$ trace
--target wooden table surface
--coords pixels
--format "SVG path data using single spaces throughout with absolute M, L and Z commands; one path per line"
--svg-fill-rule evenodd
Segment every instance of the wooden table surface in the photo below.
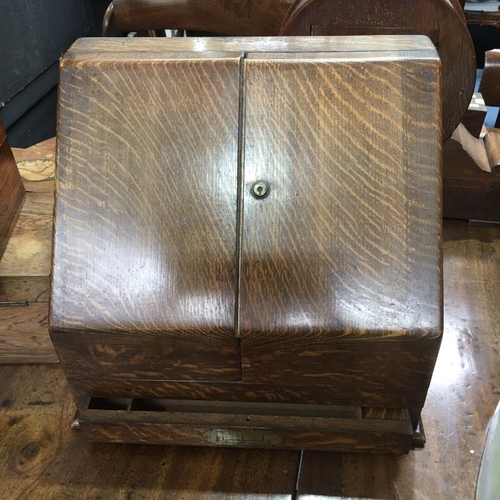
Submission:
M 195 448 L 125 445 L 96 445 L 86 442 L 70 427 L 76 409 L 61 369 L 57 364 L 0 364 L 0 499 L 200 499 L 280 499 L 320 500 L 339 498 L 405 499 L 473 499 L 487 425 L 500 397 L 500 229 L 468 226 L 466 222 L 447 220 L 444 229 L 445 313 L 445 334 L 423 416 L 427 440 L 425 448 L 401 457 L 328 453 Z M 36 342 L 19 326 L 11 336 L 16 337 L 15 344 L 36 353 L 37 341 L 49 345 L 41 331 Z M 11 363 L 23 358 L 9 357 L 9 332 L 3 317 L 0 321 L 0 361 Z
M 55 139 L 50 139 L 27 149 L 12 148 L 25 187 L 26 193 L 20 209 L 19 216 L 0 262 L 0 363 L 46 363 L 57 362 L 57 358 L 48 334 L 48 310 L 50 265 L 52 250 L 52 236 L 54 192 Z

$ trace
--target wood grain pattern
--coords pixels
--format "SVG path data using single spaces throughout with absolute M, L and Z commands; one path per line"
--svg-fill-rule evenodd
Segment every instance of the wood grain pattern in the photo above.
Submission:
M 31 192 L 37 192 L 54 193 L 54 187 L 55 155 L 56 144 L 55 137 L 42 142 L 25 149 L 19 148 L 12 148 L 26 191 Z
M 246 382 L 279 384 L 284 379 L 288 385 L 302 384 L 307 380 L 312 383 L 323 384 L 339 389 L 343 387 L 345 400 L 351 400 L 359 390 L 374 394 L 385 394 L 387 406 L 400 407 L 404 400 L 413 402 L 410 407 L 419 407 L 423 405 L 440 344 L 440 338 L 417 342 L 383 340 L 379 341 L 326 342 L 322 343 L 294 341 L 293 337 L 284 340 L 264 342 L 250 338 L 242 343 L 242 365 L 243 377 Z
M 101 63 L 97 60 L 80 65 L 69 58 L 62 64 L 60 99 L 58 168 L 52 309 L 52 328 L 54 332 L 83 328 L 97 332 L 122 331 L 153 338 L 184 337 L 237 348 L 233 337 L 235 261 L 237 148 L 238 138 L 239 56 L 234 54 L 169 55 L 167 49 L 160 64 Z M 79 93 L 81 88 L 89 89 L 86 94 Z
M 417 62 L 411 70 L 398 61 L 370 62 L 370 54 L 364 53 L 358 65 L 351 62 L 348 72 L 322 63 L 327 57 L 318 55 L 321 62 L 301 65 L 301 72 L 294 70 L 293 61 L 249 57 L 246 88 L 245 185 L 242 267 L 240 297 L 243 377 L 246 382 L 268 383 L 286 379 L 287 383 L 300 384 L 301 379 L 332 385 L 344 385 L 347 399 L 350 387 L 376 390 L 383 386 L 413 387 L 422 407 L 440 341 L 431 341 L 441 330 L 440 296 L 441 292 L 440 255 L 439 130 L 427 126 L 439 122 L 435 65 L 433 76 L 424 73 Z M 271 194 L 263 200 L 252 199 L 248 187 L 257 179 L 265 179 L 271 187 Z M 369 94 L 367 86 L 353 85 L 365 77 L 380 82 L 375 94 Z M 322 93 L 308 93 L 300 79 L 307 71 L 309 88 L 322 88 Z M 380 96 L 391 96 L 380 108 L 369 105 Z M 300 105 L 288 106 L 298 91 L 302 91 Z M 318 128 L 317 123 L 328 123 L 328 127 Z M 419 345 L 413 341 L 428 338 Z M 376 109 L 386 110 L 382 117 Z M 386 337 L 393 340 L 374 341 Z
M 449 139 L 443 146 L 443 213 L 444 217 L 471 220 L 469 219 L 488 221 L 500 221 L 500 205 L 498 201 L 500 197 L 500 168 L 494 168 L 491 173 L 480 170 L 476 163 L 463 149 L 460 143 Z
M 500 49 L 496 50 L 485 51 L 485 64 L 480 85 L 479 90 L 483 95 L 485 101 L 488 106 L 500 106 Z
M 0 263 L 0 363 L 53 363 L 58 361 L 48 332 L 49 288 L 49 277 L 52 248 L 53 178 L 55 141 L 51 140 L 26 150 L 14 149 L 14 153 L 19 162 L 22 179 L 27 191 L 17 220 L 7 244 L 6 251 Z M 50 163 L 51 172 L 40 173 L 33 163 L 41 158 Z
M 26 190 L 30 192 L 36 192 L 53 193 L 54 189 L 54 181 L 55 161 L 47 159 L 39 159 L 37 160 L 26 160 L 18 162 L 18 167 L 24 183 Z
M 50 272 L 52 249 L 52 235 L 53 219 L 52 215 L 53 203 L 53 193 L 38 193 L 28 192 L 10 237 L 6 246 L 5 252 L 0 262 L 0 277 L 31 277 L 48 276 Z
M 21 178 L 11 151 L 6 132 L 0 120 L 0 176 L 2 180 L 0 184 L 0 259 L 4 252 L 21 204 L 24 194 L 24 189 Z
M 419 53 L 422 58 L 435 56 L 432 44 L 421 36 L 382 35 L 377 37 L 369 36 L 351 37 L 343 36 L 333 38 L 325 36 L 306 38 L 298 36 L 258 37 L 245 37 L 173 38 L 108 38 L 104 39 L 94 38 L 81 38 L 74 43 L 65 54 L 66 61 L 77 66 L 98 60 L 102 63 L 109 61 L 158 61 L 173 57 L 177 54 L 184 54 L 192 52 L 201 53 L 200 57 L 208 57 L 207 53 L 278 52 L 323 52 L 348 53 L 368 51 L 373 52 L 392 52 L 406 54 L 410 51 Z
M 114 0 L 114 15 L 117 26 L 121 29 L 127 31 L 135 30 L 174 29 L 190 30 L 241 36 L 266 36 L 278 34 L 282 22 L 289 8 L 294 4 L 295 0 L 262 0 L 258 2 L 253 2 L 248 0 L 227 2 L 222 0 Z
M 363 411 L 359 408 L 318 405 L 298 405 L 267 403 L 244 403 L 156 400 L 102 400 L 92 399 L 87 410 L 81 412 L 75 425 L 92 439 L 101 442 L 132 442 L 143 443 L 152 442 L 183 445 L 275 448 L 292 449 L 308 448 L 344 451 L 373 451 L 391 453 L 406 453 L 411 448 L 413 434 L 409 412 L 391 412 L 388 419 L 383 411 Z
M 0 277 L 0 303 L 11 302 L 44 302 L 48 304 L 49 298 L 49 289 L 50 285 L 49 276 L 29 277 Z
M 474 498 L 482 452 L 484 446 L 487 426 L 497 404 L 500 387 L 500 368 L 498 323 L 500 318 L 497 305 L 500 288 L 500 229 L 472 227 L 465 222 L 447 220 L 444 225 L 444 268 L 445 328 L 442 346 L 423 413 L 427 442 L 425 449 L 402 457 L 373 457 L 360 455 L 305 452 L 303 457 L 298 498 L 302 500 L 318 497 L 430 499 L 452 498 L 463 500 Z
M 410 408 L 417 407 L 422 404 L 421 391 L 408 391 L 406 387 L 395 388 L 394 386 L 385 385 L 375 388 L 361 388 L 353 386 L 346 390 L 346 382 L 327 384 L 287 385 L 285 380 L 282 385 L 275 382 L 269 384 L 218 382 L 140 380 L 115 380 L 107 378 L 84 378 L 84 374 L 77 365 L 74 369 L 75 377 L 68 377 L 79 408 L 85 408 L 91 396 L 107 398 L 146 398 L 185 399 L 205 401 L 255 402 L 257 403 L 270 402 L 292 404 L 309 404 L 367 406 L 382 406 Z
M 350 66 L 323 53 L 299 62 L 279 55 L 248 55 L 246 80 L 244 209 L 241 286 L 241 334 L 245 359 L 251 358 L 250 349 L 261 341 L 270 348 L 274 340 L 304 344 L 336 339 L 369 339 L 385 337 L 435 337 L 441 331 L 440 172 L 440 145 L 439 127 L 429 127 L 429 123 L 439 124 L 439 64 L 437 60 L 420 61 L 388 55 L 387 59 L 364 53 L 348 55 Z M 250 193 L 250 185 L 260 178 L 268 182 L 272 193 L 263 200 L 255 200 Z
M 368 425 L 350 428 L 351 421 L 344 428 L 341 424 L 331 425 L 324 421 L 320 422 L 312 418 L 307 419 L 301 418 L 296 420 L 301 423 L 289 429 L 283 420 L 276 421 L 277 428 L 270 427 L 268 418 L 265 424 L 257 422 L 258 431 L 243 431 L 242 425 L 232 426 L 223 421 L 216 424 L 209 422 L 205 425 L 193 422 L 172 424 L 135 421 L 123 422 L 121 417 L 112 416 L 110 420 L 98 419 L 87 420 L 83 415 L 79 422 L 82 433 L 91 440 L 96 442 L 145 444 L 153 442 L 160 444 L 171 444 L 183 446 L 229 446 L 237 448 L 257 447 L 263 449 L 271 449 L 275 448 L 294 450 L 302 449 L 347 451 L 399 454 L 406 453 L 411 449 L 412 439 L 412 430 L 410 422 L 406 420 L 404 429 L 399 429 L 397 425 L 386 426 Z M 220 440 L 209 439 L 215 432 Z M 243 422 L 246 428 L 248 423 Z
M 473 227 L 462 221 L 446 220 L 444 226 L 445 336 L 423 415 L 428 440 L 425 449 L 403 456 L 315 452 L 304 453 L 298 487 L 300 500 L 315 498 L 396 498 L 421 499 L 452 498 L 468 500 L 474 497 L 487 426 L 497 403 L 500 388 L 499 325 L 500 232 L 498 228 Z M 48 365 L 0 366 L 0 497 L 9 499 L 86 498 L 102 497 L 107 498 L 209 500 L 282 500 L 294 497 L 300 452 L 262 450 L 93 444 L 69 427 L 76 413 L 72 397 L 60 367 Z
M 425 0 L 417 2 L 405 0 L 367 2 L 363 0 L 345 2 L 341 0 L 298 0 L 285 18 L 280 34 L 288 35 L 331 35 L 388 34 L 415 33 L 431 36 L 439 52 L 442 65 L 442 78 L 443 139 L 450 137 L 468 107 L 473 91 L 475 79 L 475 61 L 474 48 L 466 26 L 462 10 L 456 3 L 446 0 Z
M 494 168 L 500 167 L 500 128 L 488 128 L 484 138 L 486 151 L 488 156 L 489 163 Z
M 254 500 L 290 500 L 294 491 L 300 452 L 154 446 L 120 445 L 93 445 L 79 433 L 70 428 L 75 410 L 69 389 L 59 367 L 29 366 L 0 366 L 0 497 L 12 499 L 82 498 L 131 499 L 218 500 L 237 499 Z
M 388 412 L 350 407 L 264 403 L 243 403 L 158 400 L 100 400 L 92 399 L 88 409 L 80 413 L 75 425 L 93 440 L 104 442 L 132 442 L 143 443 L 152 442 L 181 445 L 277 448 L 288 449 L 320 449 L 342 451 L 405 453 L 412 447 L 413 433 L 409 412 Z
M 50 160 L 55 161 L 55 153 L 56 141 L 55 137 L 54 137 L 33 145 L 28 148 L 12 148 L 13 154 L 17 162 L 20 162 L 34 160 Z
M 172 28 L 202 31 L 236 36 L 315 35 L 347 35 L 420 34 L 430 36 L 438 49 L 443 63 L 443 138 L 449 138 L 466 110 L 473 92 L 475 77 L 475 59 L 473 45 L 466 26 L 463 4 L 460 0 L 425 0 L 420 2 L 395 0 L 391 2 L 349 2 L 325 0 L 277 0 L 229 2 L 218 0 L 114 0 L 116 22 L 122 29 L 127 30 Z
M 177 338 L 168 335 L 168 331 L 164 333 L 160 330 L 149 334 L 141 331 L 125 333 L 121 332 L 107 332 L 101 333 L 81 331 L 55 331 L 51 328 L 51 336 L 66 373 L 72 378 L 85 380 L 89 377 L 104 377 L 113 380 L 135 379 L 236 381 L 241 379 L 238 344 L 232 338 L 227 340 L 205 339 L 201 334 L 197 340 Z
M 134 391 L 170 391 L 172 381 L 187 391 L 177 399 L 189 399 L 190 387 L 181 382 L 199 382 L 206 399 L 241 401 L 249 390 L 253 402 L 262 397 L 264 386 L 285 393 L 290 403 L 304 396 L 303 386 L 311 382 L 312 399 L 332 391 L 326 398 L 347 406 L 365 394 L 380 407 L 413 408 L 417 417 L 426 395 L 442 331 L 439 156 L 440 152 L 439 58 L 431 42 L 423 37 L 327 39 L 322 47 L 316 39 L 209 41 L 111 42 L 107 51 L 99 40 L 78 42 L 62 62 L 61 70 L 55 246 L 50 334 L 78 399 L 79 410 L 85 415 L 85 400 L 94 396 L 92 383 L 102 378 L 113 393 L 126 385 Z M 306 415 L 298 432 L 288 428 L 285 446 L 408 452 L 416 418 L 394 440 L 390 428 L 317 428 L 308 432 Z M 126 429 L 134 428 L 128 439 L 138 442 L 200 444 L 201 428 L 144 420 L 124 422 L 101 421 L 89 418 L 88 435 L 97 439 L 126 440 Z M 270 183 L 271 196 L 258 202 L 249 196 L 249 185 L 260 178 Z M 238 424 L 253 432 L 253 422 Z M 290 52 L 269 50 L 290 46 Z M 364 80 L 361 90 L 351 84 Z
M 48 334 L 48 303 L 27 303 L 22 305 L 10 306 L 0 303 L 0 363 L 54 363 L 58 361 L 53 345 Z

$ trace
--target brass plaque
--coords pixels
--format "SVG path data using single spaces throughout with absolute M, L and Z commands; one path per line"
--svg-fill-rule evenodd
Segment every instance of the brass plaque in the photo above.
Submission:
M 248 447 L 277 446 L 283 442 L 283 436 L 266 430 L 246 430 L 224 429 L 214 429 L 204 433 L 203 437 L 211 444 L 222 446 Z

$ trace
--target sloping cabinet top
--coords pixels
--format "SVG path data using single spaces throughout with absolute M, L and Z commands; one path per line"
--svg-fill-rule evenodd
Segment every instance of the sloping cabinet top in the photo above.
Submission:
M 431 42 L 423 36 L 327 38 L 108 40 L 82 39 L 71 48 L 61 63 L 58 139 L 57 193 L 50 329 L 62 358 L 67 343 L 90 352 L 89 371 L 113 358 L 112 376 L 215 380 L 259 380 L 274 364 L 262 362 L 262 352 L 295 350 L 298 363 L 309 362 L 299 355 L 339 340 L 412 339 L 438 336 L 441 330 L 440 173 L 439 59 Z M 257 181 L 265 182 L 266 196 L 254 189 Z

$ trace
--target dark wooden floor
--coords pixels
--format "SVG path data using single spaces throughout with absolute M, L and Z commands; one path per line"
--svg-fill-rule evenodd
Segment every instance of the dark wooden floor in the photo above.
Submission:
M 84 441 L 70 425 L 74 416 L 74 405 L 59 366 L 47 364 L 0 365 L 0 499 L 179 499 L 280 499 L 297 498 L 305 500 L 345 497 L 383 499 L 473 499 L 487 425 L 500 396 L 500 229 L 470 227 L 465 222 L 445 221 L 445 336 L 423 416 L 428 441 L 425 448 L 401 457 L 366 455 L 222 449 L 203 449 L 147 446 L 93 445 Z

